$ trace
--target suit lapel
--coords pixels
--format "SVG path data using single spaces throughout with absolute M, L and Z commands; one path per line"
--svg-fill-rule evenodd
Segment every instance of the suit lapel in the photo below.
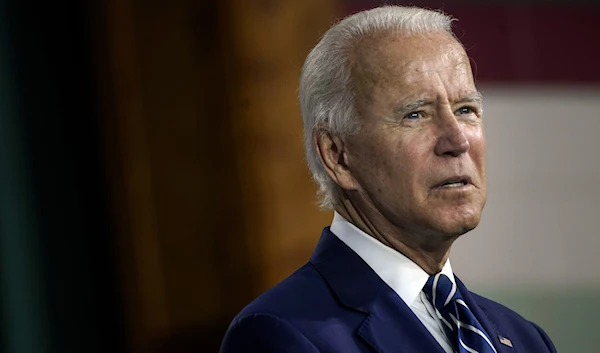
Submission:
M 357 330 L 357 335 L 379 353 L 416 352 L 445 353 L 442 348 L 398 295 L 356 254 L 326 228 L 310 260 L 331 288 L 342 304 L 351 309 L 365 313 L 365 319 Z
M 512 344 L 511 340 L 511 331 L 504 330 L 503 328 L 499 328 L 493 323 L 485 312 L 479 305 L 468 290 L 460 280 L 455 275 L 457 286 L 465 302 L 474 315 L 488 334 L 498 353 L 520 353 L 517 346 L 510 347 L 508 344 Z
M 373 306 L 369 315 L 363 322 L 358 331 L 359 336 L 379 353 L 414 352 L 444 353 L 444 351 L 418 319 L 408 307 L 396 293 L 391 290 L 384 293 L 378 298 Z

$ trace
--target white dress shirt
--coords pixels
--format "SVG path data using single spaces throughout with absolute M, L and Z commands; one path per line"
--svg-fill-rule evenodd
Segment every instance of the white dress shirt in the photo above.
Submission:
M 451 344 L 443 329 L 442 324 L 435 314 L 435 309 L 426 297 L 422 290 L 430 275 L 411 260 L 399 252 L 385 245 L 347 221 L 343 216 L 335 212 L 330 231 L 363 259 L 386 284 L 391 287 L 414 313 L 444 350 L 449 353 L 454 352 Z M 449 277 L 451 281 L 455 282 L 449 259 L 444 266 L 441 272 Z

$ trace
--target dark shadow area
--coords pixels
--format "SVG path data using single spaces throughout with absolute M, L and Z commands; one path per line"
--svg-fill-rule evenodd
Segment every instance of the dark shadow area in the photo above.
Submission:
M 99 148 L 94 75 L 90 62 L 90 42 L 87 35 L 83 2 L 73 1 L 43 2 L 23 2 L 14 0 L 5 2 L 8 37 L 13 50 L 16 83 L 15 94 L 18 110 L 17 127 L 25 144 L 24 167 L 32 180 L 29 186 L 34 205 L 32 218 L 36 220 L 36 233 L 43 291 L 40 295 L 48 316 L 47 336 L 51 337 L 52 347 L 47 347 L 49 352 L 120 352 L 124 350 L 123 320 L 115 273 L 115 258 L 113 233 L 107 210 L 107 194 L 102 155 Z

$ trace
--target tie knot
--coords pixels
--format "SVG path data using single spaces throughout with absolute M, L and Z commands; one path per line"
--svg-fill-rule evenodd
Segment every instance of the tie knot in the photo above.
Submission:
M 461 299 L 461 295 L 458 291 L 455 283 L 451 281 L 449 277 L 441 273 L 435 274 L 437 275 L 430 276 L 423 289 L 428 298 L 437 309 L 440 310 L 450 303 L 458 299 Z

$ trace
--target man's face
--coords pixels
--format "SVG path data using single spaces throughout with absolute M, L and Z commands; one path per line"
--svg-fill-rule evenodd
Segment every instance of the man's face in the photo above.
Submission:
M 354 190 L 370 212 L 375 212 L 402 231 L 419 234 L 456 236 L 473 229 L 479 222 L 486 198 L 485 161 L 485 141 L 480 97 L 476 90 L 468 58 L 461 45 L 448 34 L 439 32 L 421 35 L 405 36 L 384 35 L 364 40 L 356 47 L 357 62 L 353 72 L 358 91 L 357 103 L 362 122 L 361 132 L 347 139 L 347 165 L 354 181 Z

